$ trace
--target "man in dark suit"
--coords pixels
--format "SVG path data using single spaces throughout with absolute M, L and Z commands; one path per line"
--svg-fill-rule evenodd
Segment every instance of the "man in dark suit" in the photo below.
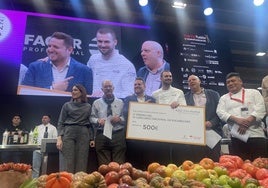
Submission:
M 145 94 L 145 82 L 141 77 L 137 77 L 135 80 L 134 85 L 134 91 L 135 93 L 133 95 L 127 96 L 124 100 L 123 114 L 125 118 L 126 121 L 127 119 L 129 106 L 129 102 L 148 102 L 155 103 L 155 99 L 151 96 Z
M 222 129 L 220 120 L 218 116 L 217 115 L 216 111 L 220 96 L 218 92 L 215 91 L 210 89 L 206 89 L 201 87 L 201 82 L 198 76 L 194 75 L 190 75 L 188 78 L 188 83 L 190 90 L 190 91 L 185 94 L 185 98 L 187 105 L 192 106 L 196 106 L 205 107 L 205 116 L 206 114 L 205 125 L 207 130 L 211 129 L 215 131 L 219 134 L 221 135 L 222 133 Z M 191 146 L 192 148 L 190 152 L 194 152 L 197 154 L 195 155 L 191 155 L 194 157 L 193 161 L 199 161 L 204 157 L 208 157 L 214 160 L 214 161 L 218 161 L 220 154 L 220 142 L 218 142 L 213 149 L 212 149 L 207 146 Z
M 47 58 L 30 63 L 29 67 L 21 84 L 24 85 L 43 88 L 52 89 L 50 90 L 66 91 L 70 92 L 75 84 L 82 84 L 86 89 L 88 94 L 92 93 L 93 78 L 91 69 L 90 69 L 85 65 L 70 57 L 73 51 L 73 39 L 70 35 L 60 32 L 55 32 L 51 37 L 48 43 L 47 51 L 48 58 Z
M 154 159 L 151 152 L 150 151 L 154 145 L 153 143 L 144 141 L 134 141 L 128 140 L 127 143 L 127 154 L 126 152 L 127 161 L 131 162 L 133 165 L 140 169 L 144 169 L 145 170 L 150 161 L 153 161 Z M 144 102 L 155 103 L 155 99 L 152 97 L 145 94 L 145 83 L 143 79 L 141 77 L 137 77 L 135 80 L 134 85 L 134 94 L 126 97 L 124 100 L 123 113 L 125 119 L 127 122 L 129 106 L 129 102 Z M 140 153 L 139 157 L 137 157 L 137 153 Z

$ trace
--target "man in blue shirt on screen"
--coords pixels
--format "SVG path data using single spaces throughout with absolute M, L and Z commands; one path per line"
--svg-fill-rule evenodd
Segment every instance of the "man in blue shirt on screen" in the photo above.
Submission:
M 85 65 L 70 57 L 73 51 L 73 39 L 70 35 L 60 32 L 55 32 L 51 37 L 48 43 L 47 51 L 48 59 L 37 61 L 30 63 L 29 67 L 21 84 L 24 85 L 37 87 L 50 89 L 60 91 L 66 91 L 70 92 L 75 84 L 82 84 L 86 89 L 88 94 L 92 94 L 92 88 L 93 80 L 92 71 Z

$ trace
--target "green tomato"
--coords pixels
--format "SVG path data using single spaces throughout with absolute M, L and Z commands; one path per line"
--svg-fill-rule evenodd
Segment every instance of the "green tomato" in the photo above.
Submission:
M 233 188 L 241 188 L 242 186 L 240 179 L 236 177 L 232 178 L 231 177 L 228 181 L 228 184 Z
M 177 170 L 173 172 L 172 177 L 176 178 L 182 182 L 186 180 L 187 179 L 187 175 L 186 175 L 185 171 L 181 170 Z
M 245 184 L 252 183 L 258 186 L 259 186 L 259 183 L 257 179 L 253 178 L 248 178 L 245 183 Z
M 220 176 L 223 175 L 227 175 L 228 173 L 228 172 L 227 168 L 219 166 L 215 166 L 214 169 L 217 173 L 219 177 Z
M 243 187 L 246 188 L 258 188 L 258 186 L 256 184 L 252 183 L 248 183 Z
M 220 185 L 220 182 L 218 178 L 214 179 L 212 179 L 212 184 L 215 185 Z
M 219 185 L 228 185 L 228 182 L 231 178 L 227 175 L 221 175 L 219 178 Z
M 224 188 L 234 188 L 227 184 L 222 186 Z
M 196 180 L 201 181 L 206 178 L 209 178 L 209 174 L 207 170 L 205 169 L 199 169 L 201 170 L 197 170 L 196 179 Z
M 209 178 L 205 178 L 201 181 L 206 185 L 206 188 L 210 188 L 212 185 L 212 180 Z

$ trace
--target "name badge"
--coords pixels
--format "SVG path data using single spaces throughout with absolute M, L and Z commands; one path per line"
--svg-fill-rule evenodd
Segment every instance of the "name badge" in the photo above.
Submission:
M 241 116 L 244 117 L 248 117 L 249 116 L 249 112 L 248 107 L 242 107 L 241 110 Z

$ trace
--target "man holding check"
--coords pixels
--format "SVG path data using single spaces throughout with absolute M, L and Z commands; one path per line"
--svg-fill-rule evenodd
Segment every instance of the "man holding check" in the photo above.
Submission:
M 186 107 L 186 103 L 183 91 L 179 89 L 175 88 L 171 86 L 173 80 L 172 78 L 172 74 L 170 71 L 164 70 L 161 74 L 160 78 L 162 83 L 162 87 L 159 89 L 153 92 L 152 96 L 156 99 L 156 103 L 161 104 L 165 104 L 169 105 L 173 109 L 177 108 L 180 105 L 185 105 Z M 186 145 L 181 144 L 161 143 L 157 143 L 156 147 L 160 152 L 158 153 L 162 153 L 167 155 L 160 155 L 161 160 L 156 160 L 162 162 L 159 164 L 172 163 L 179 164 L 183 161 L 187 159 L 187 156 L 183 154 L 186 148 Z
M 154 153 L 150 151 L 152 143 L 145 141 L 141 141 L 133 140 L 135 141 L 129 140 L 127 140 L 127 153 L 126 153 L 128 161 L 138 168 L 142 169 L 146 169 L 146 168 L 150 162 L 154 161 L 154 156 L 152 156 Z M 126 120 L 128 119 L 128 115 L 129 105 L 130 102 L 153 103 L 156 103 L 154 98 L 150 96 L 145 94 L 146 87 L 145 82 L 142 77 L 138 77 L 135 79 L 134 86 L 134 94 L 126 97 L 124 100 L 123 114 Z M 140 153 L 139 157 L 137 157 L 136 153 Z
M 188 78 L 188 85 L 190 89 L 190 91 L 185 94 L 185 98 L 188 106 L 195 106 L 204 107 L 205 109 L 205 115 L 206 117 L 205 122 L 205 126 L 207 131 L 211 130 L 216 131 L 220 136 L 221 134 L 221 126 L 220 121 L 216 113 L 216 110 L 220 96 L 219 93 L 213 90 L 201 87 L 201 81 L 198 76 L 194 75 L 190 75 Z M 196 145 L 192 146 L 192 151 L 190 151 L 195 153 L 196 154 L 191 157 L 194 157 L 195 161 L 200 161 L 203 157 L 208 157 L 214 160 L 214 161 L 218 161 L 218 160 L 220 156 L 220 152 L 221 148 L 220 143 L 218 140 L 213 140 L 213 144 L 215 144 L 216 145 L 212 148 L 211 148 L 207 146 L 200 146 Z
M 172 77 L 172 73 L 169 71 L 166 70 L 161 73 L 161 77 L 162 87 L 159 89 L 153 92 L 152 96 L 156 99 L 156 103 L 163 104 L 168 104 L 172 107 L 170 108 L 175 108 L 179 106 L 180 105 L 186 105 L 186 101 L 185 100 L 183 91 L 179 89 L 175 88 L 171 86 L 173 80 Z

